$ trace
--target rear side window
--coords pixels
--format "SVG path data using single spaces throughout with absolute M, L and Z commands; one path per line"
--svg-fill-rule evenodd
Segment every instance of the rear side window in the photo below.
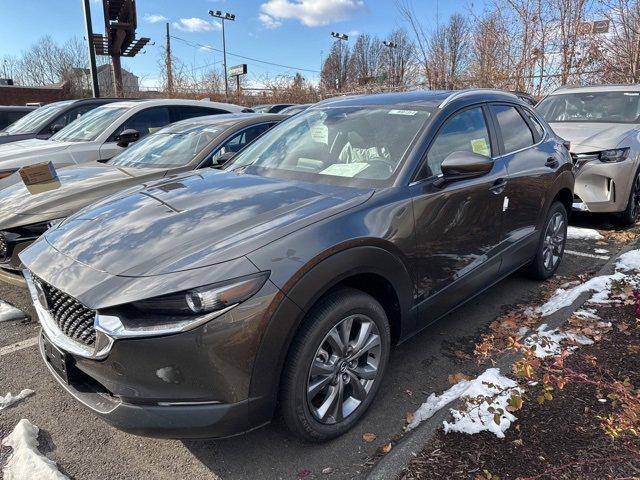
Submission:
M 541 140 L 544 135 L 544 129 L 536 117 L 529 111 L 525 109 L 524 112 L 525 116 L 530 120 L 530 124 L 533 125 L 534 129 L 535 141 L 537 142 Z
M 437 135 L 431 146 L 427 155 L 427 160 L 418 178 L 425 178 L 442 173 L 441 165 L 447 156 L 454 152 L 458 151 L 474 153 L 490 157 L 492 154 L 489 133 L 483 112 L 481 107 L 474 107 L 455 114 L 448 119 Z
M 495 105 L 493 107 L 497 118 L 501 133 L 505 150 L 505 154 L 528 147 L 534 144 L 534 137 L 533 133 L 524 119 L 515 107 L 506 105 Z
M 175 117 L 174 121 L 178 121 L 198 117 L 228 113 L 230 113 L 220 109 L 208 108 L 196 106 L 182 106 L 178 107 L 174 107 L 174 113 Z

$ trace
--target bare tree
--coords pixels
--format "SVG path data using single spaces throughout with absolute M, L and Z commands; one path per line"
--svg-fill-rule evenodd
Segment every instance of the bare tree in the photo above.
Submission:
M 640 3 L 636 0 L 611 0 L 603 3 L 600 12 L 609 22 L 609 34 L 601 36 L 600 49 L 601 56 L 600 60 L 603 71 L 602 76 L 602 81 L 617 83 L 640 83 Z
M 348 76 L 352 84 L 361 85 L 377 81 L 382 73 L 381 69 L 382 57 L 382 44 L 378 38 L 366 34 L 358 35 L 349 59 L 349 72 Z

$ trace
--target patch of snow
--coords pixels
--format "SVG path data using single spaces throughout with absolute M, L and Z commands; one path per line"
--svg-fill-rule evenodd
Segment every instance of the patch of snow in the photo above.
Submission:
M 596 313 L 597 310 L 592 308 L 586 308 L 584 309 L 578 310 L 573 314 L 577 317 L 583 319 L 587 319 L 600 320 L 600 318 Z
M 23 389 L 20 393 L 14 396 L 9 392 L 4 397 L 0 396 L 0 411 L 22 400 L 30 395 L 32 395 L 35 391 L 28 389 Z
M 621 255 L 616 264 L 616 268 L 620 270 L 630 271 L 631 270 L 636 270 L 640 269 L 640 250 L 631 250 Z
M 421 422 L 431 417 L 439 410 L 454 400 L 467 397 L 471 399 L 482 396 L 490 399 L 491 403 L 484 401 L 478 405 L 468 402 L 465 409 L 461 410 L 454 409 L 450 410 L 453 417 L 453 422 L 443 421 L 445 433 L 456 432 L 472 434 L 484 431 L 493 432 L 498 438 L 504 438 L 504 433 L 517 418 L 506 410 L 508 400 L 514 392 L 522 393 L 516 382 L 500 374 L 499 368 L 490 368 L 473 380 L 462 380 L 438 396 L 433 392 L 414 414 L 413 421 L 409 424 L 408 429 L 413 429 Z M 490 406 L 496 410 L 500 408 L 505 411 L 500 418 L 500 425 L 496 424 L 494 420 L 494 413 L 489 411 Z
M 37 448 L 39 444 L 37 439 L 39 428 L 25 419 L 21 419 L 12 432 L 2 440 L 2 445 L 8 447 L 12 448 L 12 452 L 6 464 L 3 469 L 4 480 L 22 480 L 26 479 L 49 480 L 69 480 L 67 476 L 63 475 L 57 468 L 56 463 L 39 452 Z
M 518 336 L 522 336 L 526 335 L 526 333 L 530 330 L 527 327 L 523 326 L 522 328 L 521 326 L 517 333 Z
M 604 236 L 594 229 L 583 228 L 577 227 L 569 226 L 567 230 L 567 238 L 572 239 L 595 240 L 599 240 L 604 239 Z
M 0 322 L 15 320 L 26 318 L 26 316 L 24 312 L 4 301 L 0 300 Z
M 594 250 L 596 254 L 605 254 L 610 252 L 607 249 L 597 248 Z
M 580 345 L 588 345 L 593 344 L 593 340 L 583 335 L 563 332 L 561 332 L 557 329 L 547 330 L 547 324 L 542 324 L 537 328 L 537 333 L 526 339 L 524 343 L 528 347 L 533 348 L 536 356 L 541 359 L 561 354 L 563 349 L 561 342 L 565 340 L 569 340 Z M 567 347 L 569 352 L 573 351 L 577 347 Z

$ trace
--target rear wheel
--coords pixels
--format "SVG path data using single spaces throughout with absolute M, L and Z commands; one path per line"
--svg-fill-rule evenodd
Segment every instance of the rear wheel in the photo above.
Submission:
M 543 233 L 540 239 L 536 255 L 529 267 L 529 272 L 532 277 L 541 280 L 547 279 L 553 275 L 559 266 L 564 252 L 567 234 L 567 213 L 564 205 L 560 202 L 554 202 L 549 210 L 545 224 L 543 228 Z
M 389 324 L 383 308 L 373 297 L 361 291 L 349 288 L 343 288 L 326 295 L 310 311 L 293 343 L 285 365 L 281 398 L 282 414 L 290 430 L 307 441 L 325 441 L 345 433 L 361 418 L 373 400 L 378 389 L 388 361 L 390 342 Z
M 636 223 L 640 214 L 640 169 L 636 174 L 629 196 L 628 204 L 625 210 L 619 214 L 620 223 L 624 226 L 630 226 Z

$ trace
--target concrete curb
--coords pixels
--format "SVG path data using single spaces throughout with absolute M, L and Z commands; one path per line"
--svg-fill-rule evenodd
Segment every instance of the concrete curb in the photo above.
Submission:
M 401 438 L 391 451 L 377 462 L 366 477 L 367 480 L 388 480 L 397 477 L 407 465 L 425 446 L 433 437 L 441 426 L 443 422 L 449 418 L 449 409 L 455 406 L 460 400 L 454 400 L 442 408 L 429 419 L 423 422 L 413 430 Z M 569 306 L 561 309 L 551 315 L 545 317 L 542 323 L 546 323 L 550 329 L 558 328 L 566 323 L 573 313 L 581 307 L 594 294 L 591 292 L 584 292 Z M 625 246 L 607 261 L 593 277 L 613 273 L 618 258 L 628 251 L 636 249 L 640 246 L 640 238 Z M 506 354 L 498 359 L 495 365 L 503 373 L 511 371 L 511 367 L 517 358 L 517 354 Z

